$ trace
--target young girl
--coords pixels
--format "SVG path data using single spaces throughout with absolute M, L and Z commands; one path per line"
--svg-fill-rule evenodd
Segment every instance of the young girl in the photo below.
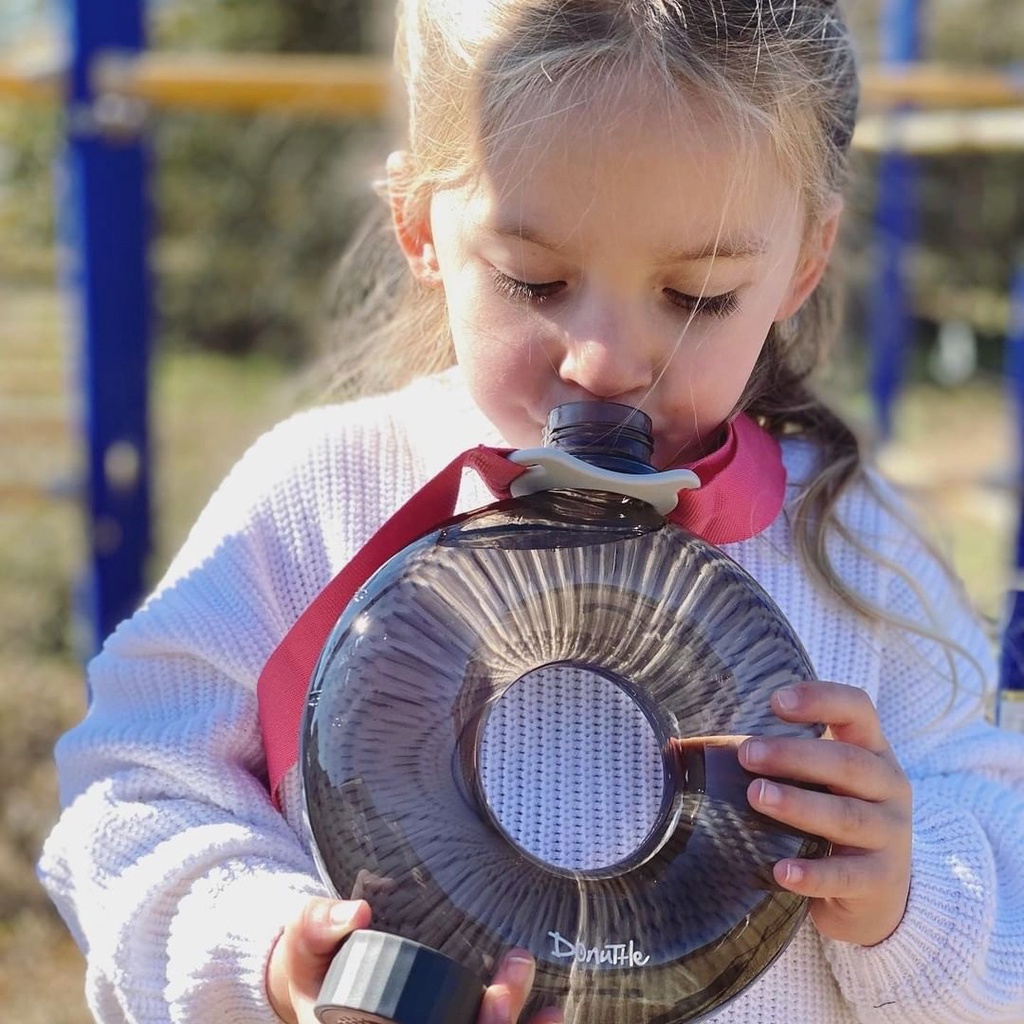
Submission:
M 400 504 L 461 451 L 478 443 L 535 447 L 548 412 L 562 402 L 596 397 L 639 407 L 654 419 L 657 466 L 688 464 L 718 450 L 741 411 L 777 440 L 788 483 L 778 515 L 723 546 L 772 594 L 800 635 L 821 680 L 775 692 L 771 710 L 785 721 L 828 724 L 827 740 L 749 738 L 740 751 L 757 811 L 829 839 L 831 856 L 776 864 L 778 885 L 811 898 L 810 916 L 776 964 L 720 1013 L 722 1022 L 985 1024 L 1024 1017 L 1024 742 L 984 724 L 983 697 L 992 675 L 991 651 L 955 584 L 860 457 L 853 435 L 812 393 L 806 379 L 834 332 L 830 288 L 822 284 L 836 232 L 858 91 L 849 37 L 833 2 L 807 0 L 406 0 L 400 12 L 398 55 L 408 90 L 408 146 L 389 161 L 387 187 L 404 277 L 381 269 L 364 291 L 372 312 L 345 352 L 352 383 L 386 393 L 297 415 L 258 442 L 225 481 L 147 605 L 112 636 L 90 669 L 93 701 L 86 719 L 57 746 L 64 812 L 45 848 L 40 874 L 88 957 L 88 1002 L 100 1021 L 312 1021 L 311 1002 L 341 936 L 371 919 L 367 904 L 328 899 L 306 844 L 297 774 L 289 771 L 272 803 L 257 717 L 256 680 L 269 656 L 310 601 Z M 531 961 L 513 951 L 487 990 L 481 1020 L 516 1020 L 530 986 Z M 470 482 L 462 508 L 491 500 Z

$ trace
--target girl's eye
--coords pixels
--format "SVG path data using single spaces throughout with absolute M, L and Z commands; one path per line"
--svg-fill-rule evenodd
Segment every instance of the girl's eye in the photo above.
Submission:
M 553 296 L 565 286 L 565 281 L 537 283 L 526 282 L 509 276 L 492 267 L 492 273 L 495 286 L 500 293 L 513 300 L 527 302 L 539 303 Z
M 691 315 L 705 315 L 721 318 L 727 318 L 739 309 L 738 292 L 732 291 L 717 295 L 694 296 L 671 289 L 666 289 L 666 294 L 670 301 Z

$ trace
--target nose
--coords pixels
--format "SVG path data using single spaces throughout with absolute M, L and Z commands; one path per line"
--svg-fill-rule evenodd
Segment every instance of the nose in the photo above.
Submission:
M 558 370 L 561 381 L 600 399 L 621 399 L 646 393 L 655 380 L 656 368 L 639 333 L 624 319 L 605 317 L 599 321 L 577 322 L 567 330 Z

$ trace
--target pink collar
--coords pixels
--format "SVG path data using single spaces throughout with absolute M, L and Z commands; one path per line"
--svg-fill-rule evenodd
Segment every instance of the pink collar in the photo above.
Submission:
M 480 445 L 461 454 L 403 505 L 312 601 L 267 660 L 257 685 L 260 724 L 267 758 L 269 790 L 276 805 L 281 778 L 296 761 L 301 718 L 312 673 L 324 644 L 347 603 L 378 567 L 412 541 L 443 524 L 454 515 L 463 469 L 470 468 L 477 472 L 497 498 L 508 498 L 510 482 L 526 470 L 505 458 L 509 451 Z M 678 505 L 666 518 L 716 546 L 746 540 L 767 528 L 783 508 L 786 480 L 779 442 L 743 413 L 728 424 L 726 440 L 716 451 L 680 468 L 692 469 L 701 481 L 699 489 L 680 491 Z
M 680 491 L 678 506 L 667 518 L 711 543 L 720 545 L 745 540 L 760 533 L 773 522 L 781 510 L 785 495 L 786 473 L 778 440 L 766 432 L 749 416 L 741 414 L 728 424 L 727 437 L 719 449 L 684 467 L 694 471 L 702 483 L 698 489 Z

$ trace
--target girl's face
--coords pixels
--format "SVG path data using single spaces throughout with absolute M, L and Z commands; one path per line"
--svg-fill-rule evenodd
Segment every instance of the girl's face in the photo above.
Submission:
M 792 316 L 820 279 L 834 236 L 838 210 L 816 230 L 809 232 L 799 196 L 772 161 L 766 141 L 741 144 L 697 105 L 675 105 L 656 114 L 622 102 L 616 109 L 588 107 L 511 131 L 471 184 L 435 193 L 423 224 L 404 219 L 396 196 L 396 222 L 401 242 L 420 281 L 444 289 L 456 353 L 476 402 L 512 446 L 537 446 L 548 412 L 561 402 L 603 398 L 642 408 L 654 420 L 656 466 L 696 457 L 718 444 L 720 428 L 739 401 L 772 322 Z

